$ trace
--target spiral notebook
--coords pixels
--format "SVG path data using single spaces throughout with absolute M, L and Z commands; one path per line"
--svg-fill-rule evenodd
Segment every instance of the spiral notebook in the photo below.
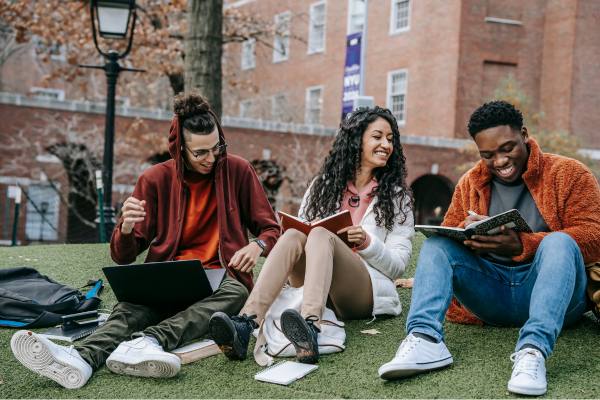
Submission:
M 109 314 L 105 313 L 99 313 L 97 317 L 93 323 L 88 323 L 80 327 L 72 329 L 64 329 L 63 324 L 49 329 L 39 334 L 49 339 L 68 342 L 72 342 L 92 334 L 92 333 L 109 318 Z
M 318 368 L 318 366 L 313 364 L 307 364 L 291 361 L 283 361 L 273 365 L 256 374 L 254 379 L 261 381 L 283 385 L 287 385 L 305 376 L 309 373 Z

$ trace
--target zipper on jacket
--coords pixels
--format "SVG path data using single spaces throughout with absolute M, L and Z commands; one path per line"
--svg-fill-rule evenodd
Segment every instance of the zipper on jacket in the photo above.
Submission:
M 176 237 L 174 248 L 174 252 L 172 253 L 170 258 L 173 259 L 179 247 L 180 242 L 183 228 L 185 211 L 187 207 L 187 202 L 188 198 L 189 190 L 186 185 L 182 182 L 182 190 L 183 196 L 182 207 L 178 216 L 178 231 Z
M 222 239 L 221 227 L 222 225 L 221 218 L 219 210 L 219 206 L 217 203 L 217 219 L 219 235 L 218 248 L 218 255 L 219 261 L 222 267 L 223 268 L 227 269 L 227 265 L 225 264 L 223 259 L 221 247 Z M 218 172 L 222 172 L 220 171 L 215 171 L 215 182 L 216 188 L 217 192 L 220 184 L 219 176 Z M 225 203 L 223 206 L 227 207 L 226 206 Z

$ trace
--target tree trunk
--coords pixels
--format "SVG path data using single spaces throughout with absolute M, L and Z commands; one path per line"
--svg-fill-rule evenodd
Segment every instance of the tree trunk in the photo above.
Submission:
M 188 7 L 189 29 L 185 44 L 185 90 L 199 89 L 202 95 L 206 97 L 217 115 L 221 117 L 222 107 L 222 67 L 221 63 L 222 51 L 223 0 L 188 0 Z

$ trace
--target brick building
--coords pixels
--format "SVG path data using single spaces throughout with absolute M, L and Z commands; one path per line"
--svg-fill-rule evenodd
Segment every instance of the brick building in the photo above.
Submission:
M 374 103 L 391 108 L 399 120 L 409 173 L 409 181 L 415 194 L 418 222 L 437 222 L 447 206 L 453 187 L 461 172 L 455 167 L 467 160 L 461 150 L 468 142 L 465 124 L 472 110 L 492 96 L 500 81 L 511 74 L 519 81 L 531 102 L 531 108 L 544 112 L 546 128 L 568 130 L 581 139 L 589 155 L 600 159 L 600 139 L 593 129 L 600 124 L 600 79 L 595 66 L 600 63 L 600 2 L 592 0 L 342 0 L 230 0 L 225 7 L 236 7 L 274 21 L 279 32 L 270 43 L 251 41 L 226 46 L 223 60 L 226 68 L 247 85 L 225 85 L 223 92 L 224 124 L 231 150 L 251 160 L 270 158 L 285 167 L 292 183 L 285 183 L 279 193 L 278 207 L 295 209 L 302 183 L 327 151 L 341 116 L 347 36 L 362 31 L 362 95 L 374 97 Z M 38 144 L 35 158 L 23 151 L 4 152 L 0 167 L 0 240 L 10 238 L 13 203 L 7 196 L 7 186 L 19 183 L 31 189 L 38 207 L 25 206 L 20 218 L 20 241 L 74 241 L 81 232 L 63 200 L 71 182 L 66 174 L 60 177 L 61 163 Z M 56 116 L 67 119 L 77 117 L 83 125 L 103 126 L 103 106 L 86 100 L 96 101 L 104 83 L 102 75 L 91 78 L 96 91 L 92 98 L 63 82 L 47 89 L 36 86 L 46 67 L 33 67 L 29 60 L 36 57 L 34 51 L 24 51 L 2 67 L 2 91 L 0 95 L 0 140 L 18 134 L 33 136 L 35 129 Z M 121 93 L 116 142 L 124 141 L 125 132 L 140 118 L 145 122 L 135 135 L 150 135 L 159 144 L 164 142 L 170 120 L 168 82 L 158 82 L 150 88 L 154 104 Z M 133 172 L 115 178 L 115 202 L 122 200 L 136 180 Z M 160 153 L 150 148 L 121 156 L 143 166 Z M 53 229 L 40 218 L 40 205 L 47 196 L 53 200 L 46 202 L 46 213 L 51 213 Z M 63 195 L 48 189 L 50 175 Z M 44 135 L 43 143 L 59 139 Z M 53 62 L 61 62 L 59 50 Z

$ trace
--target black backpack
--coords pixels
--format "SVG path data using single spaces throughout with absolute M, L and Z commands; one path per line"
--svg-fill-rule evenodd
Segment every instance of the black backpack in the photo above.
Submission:
M 0 269 L 0 327 L 23 328 L 38 328 L 54 326 L 60 324 L 62 316 L 86 311 L 97 310 L 101 301 L 98 296 L 103 287 L 103 283 L 101 279 L 94 281 L 89 281 L 87 285 L 92 288 L 84 294 L 78 290 L 59 283 L 41 274 L 33 268 L 27 267 L 16 267 L 18 268 Z

